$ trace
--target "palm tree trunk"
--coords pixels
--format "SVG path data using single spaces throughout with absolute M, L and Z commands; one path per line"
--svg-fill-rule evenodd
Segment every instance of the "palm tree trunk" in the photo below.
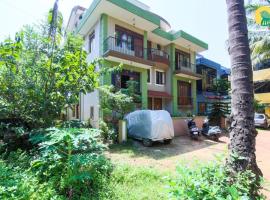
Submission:
M 226 0 L 227 4 L 229 31 L 229 52 L 231 60 L 231 76 L 232 98 L 232 106 L 229 150 L 230 154 L 228 162 L 232 172 L 241 172 L 247 170 L 251 170 L 258 176 L 262 174 L 256 163 L 255 146 L 255 138 L 257 134 L 254 124 L 254 112 L 253 103 L 254 99 L 253 86 L 253 78 L 248 37 L 247 21 L 244 4 L 244 0 Z

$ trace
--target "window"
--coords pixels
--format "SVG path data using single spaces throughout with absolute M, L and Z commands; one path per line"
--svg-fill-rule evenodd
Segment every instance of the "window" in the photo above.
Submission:
M 156 70 L 156 84 L 160 85 L 164 85 L 165 83 L 165 75 L 164 71 L 160 71 Z
M 94 32 L 90 34 L 89 37 L 89 53 L 91 53 L 93 51 L 94 47 L 94 46 L 95 32 Z
M 76 106 L 76 119 L 79 119 L 80 118 L 79 114 L 80 116 L 80 107 L 78 103 Z
M 71 108 L 72 112 L 72 116 L 74 119 L 76 115 L 76 111 L 75 106 L 74 104 Z
M 93 121 L 94 117 L 94 107 L 92 105 L 90 108 L 90 119 L 92 119 Z
M 147 83 L 151 83 L 151 70 L 149 69 L 147 69 Z
M 157 50 L 161 50 L 161 45 L 159 44 L 157 44 Z
M 181 69 L 179 68 L 184 67 L 191 68 L 190 59 L 190 54 L 178 50 L 175 54 L 176 69 Z

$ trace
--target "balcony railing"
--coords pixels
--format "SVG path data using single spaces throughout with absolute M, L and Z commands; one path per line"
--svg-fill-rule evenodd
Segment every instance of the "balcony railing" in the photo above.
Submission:
M 165 52 L 164 51 L 150 48 L 147 49 L 140 45 L 136 45 L 134 41 L 134 40 L 129 41 L 114 37 L 109 36 L 104 42 L 104 48 L 105 52 L 112 51 L 114 51 L 128 56 L 132 56 L 140 58 L 145 59 L 144 56 L 147 55 L 146 61 L 147 60 L 157 62 L 161 62 L 167 64 L 169 64 L 169 55 Z
M 179 97 L 178 98 L 178 106 L 192 106 L 193 104 L 193 98 L 188 96 L 181 96 Z
M 176 70 L 182 70 L 191 72 L 196 73 L 195 68 L 196 70 L 196 68 L 195 64 L 191 63 L 187 61 L 183 61 L 181 60 L 178 62 L 176 62 Z
M 167 64 L 169 64 L 169 55 L 164 51 L 156 49 L 150 48 L 148 48 L 147 51 L 147 55 L 148 59 L 152 61 L 159 62 Z
M 134 42 L 113 37 L 108 37 L 104 42 L 104 46 L 105 52 L 108 51 L 115 51 L 126 55 L 133 56 L 141 58 L 145 57 L 144 56 L 144 50 L 143 46 L 139 45 L 135 45 Z

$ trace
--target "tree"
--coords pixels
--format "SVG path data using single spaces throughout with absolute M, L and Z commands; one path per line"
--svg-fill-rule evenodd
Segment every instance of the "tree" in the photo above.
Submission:
M 87 62 L 87 52 L 82 48 L 83 44 L 83 39 L 77 36 L 70 34 L 65 35 L 62 26 L 62 17 L 59 12 L 55 17 L 55 9 L 49 12 L 47 21 L 37 26 L 25 26 L 16 36 L 14 40 L 9 38 L 0 43 L 0 118 L 13 118 L 20 119 L 31 126 L 31 128 L 42 127 L 47 127 L 53 125 L 54 121 L 59 118 L 61 112 L 66 105 L 70 105 L 78 102 L 79 93 L 85 93 L 90 92 L 98 86 L 98 78 L 99 74 L 95 72 L 95 68 L 96 62 L 89 64 Z
M 244 0 L 226 0 L 228 14 L 229 36 L 229 52 L 231 60 L 231 77 L 232 99 L 231 125 L 230 130 L 230 140 L 229 151 L 230 155 L 228 161 L 232 174 L 248 170 L 252 171 L 258 176 L 262 174 L 256 163 L 255 146 L 255 138 L 257 134 L 254 124 L 254 109 L 253 104 L 254 100 L 252 67 L 251 63 L 250 52 L 248 37 L 247 21 L 244 4 Z M 257 191 L 249 191 L 253 193 Z
M 259 64 L 262 64 L 270 59 L 270 42 L 269 27 L 263 27 L 255 23 L 255 12 L 259 7 L 264 6 L 268 6 L 270 5 L 270 1 L 268 0 L 259 0 L 261 1 L 255 0 L 249 0 L 248 4 L 246 7 L 247 17 L 248 19 L 249 37 L 251 52 L 251 57 L 253 65 L 255 66 Z
M 221 126 L 221 118 L 223 117 L 225 118 L 228 114 L 229 116 L 229 103 L 227 99 L 229 90 L 230 88 L 230 84 L 228 80 L 226 79 L 217 79 L 214 84 L 212 88 L 216 97 L 215 96 L 215 100 L 211 105 L 211 107 L 209 117 L 209 121 L 211 125 L 216 126 Z

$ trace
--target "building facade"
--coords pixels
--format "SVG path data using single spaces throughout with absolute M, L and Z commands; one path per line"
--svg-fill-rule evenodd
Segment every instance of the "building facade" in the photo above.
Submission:
M 106 66 L 113 66 L 123 64 L 123 69 L 120 73 L 114 74 L 108 74 L 102 77 L 101 84 L 113 85 L 119 88 L 123 88 L 127 87 L 127 81 L 134 80 L 139 83 L 139 91 L 142 98 L 141 109 L 166 110 L 172 115 L 195 114 L 197 111 L 197 81 L 203 77 L 196 72 L 196 54 L 208 49 L 208 44 L 181 30 L 177 31 L 171 30 L 170 24 L 163 18 L 151 12 L 148 6 L 136 0 L 94 0 L 90 7 L 82 13 L 75 10 L 72 11 L 68 26 L 68 31 L 74 31 L 85 38 L 85 48 L 88 52 L 88 61 L 90 62 L 97 58 L 104 58 Z M 91 124 L 96 127 L 100 117 L 99 102 L 100 98 L 98 90 L 86 95 L 81 95 L 80 100 L 80 119 L 86 121 L 90 119 Z M 82 10 L 80 6 L 76 8 Z
M 217 95 L 213 88 L 214 83 L 215 84 L 216 79 L 222 79 L 229 80 L 230 73 L 230 69 L 224 67 L 217 63 L 213 61 L 203 57 L 198 57 L 196 63 L 197 63 L 196 67 L 197 73 L 201 75 L 203 79 L 197 80 L 197 113 L 200 115 L 209 115 L 211 108 L 212 104 L 218 101 L 226 102 L 230 102 L 230 98 L 227 92 Z
M 269 117 L 270 115 L 270 61 L 266 61 L 264 62 L 259 64 L 254 67 L 253 76 L 254 83 L 254 87 L 255 99 L 257 100 L 261 103 L 265 105 L 265 112 Z

